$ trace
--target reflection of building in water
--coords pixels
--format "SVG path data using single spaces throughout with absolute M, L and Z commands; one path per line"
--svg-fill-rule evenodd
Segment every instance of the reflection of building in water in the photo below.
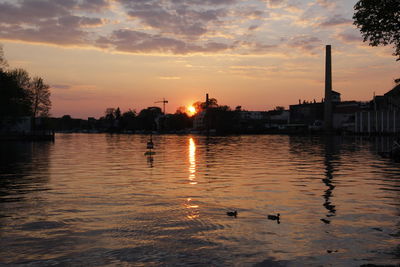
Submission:
M 194 141 L 192 137 L 189 140 L 189 170 L 188 168 L 189 174 L 188 178 L 189 180 L 189 184 L 191 185 L 195 185 L 197 184 L 196 177 L 196 146 Z M 199 217 L 198 205 L 192 203 L 192 198 L 187 198 L 185 203 L 185 207 L 188 209 L 188 213 L 187 218 L 190 219 L 194 219 L 198 217 Z
M 336 212 L 336 207 L 332 204 L 331 200 L 335 186 L 333 182 L 333 176 L 334 168 L 332 162 L 334 159 L 334 146 L 335 146 L 333 138 L 328 136 L 325 138 L 327 138 L 325 142 L 325 158 L 324 162 L 325 166 L 325 173 L 326 177 L 322 180 L 323 182 L 327 187 L 323 196 L 325 201 L 324 202 L 323 206 L 328 210 L 328 215 L 327 213 L 326 217 L 330 217 L 335 216 Z M 324 219 L 323 220 L 324 222 L 329 223 L 329 221 Z

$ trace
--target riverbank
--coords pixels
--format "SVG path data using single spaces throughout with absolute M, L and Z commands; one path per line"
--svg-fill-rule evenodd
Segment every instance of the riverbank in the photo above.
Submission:
M 53 131 L 34 131 L 36 132 L 26 133 L 4 133 L 0 134 L 0 141 L 54 141 L 55 139 L 55 132 Z

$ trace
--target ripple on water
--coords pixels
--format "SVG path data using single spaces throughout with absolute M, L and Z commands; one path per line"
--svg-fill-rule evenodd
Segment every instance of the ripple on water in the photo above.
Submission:
M 123 265 L 156 266 L 160 265 L 261 266 L 269 265 L 276 266 L 325 265 L 400 264 L 398 249 L 400 170 L 398 164 L 378 157 L 370 146 L 355 139 L 285 136 L 249 136 L 215 137 L 162 135 L 153 137 L 157 152 L 150 161 L 143 155 L 148 137 L 143 135 L 58 134 L 55 143 L 26 143 L 0 144 L 0 247 L 0 264 L 25 264 L 33 266 L 62 265 Z M 267 215 L 281 213 L 280 224 L 267 219 Z M 238 217 L 227 216 L 226 211 L 238 210 Z

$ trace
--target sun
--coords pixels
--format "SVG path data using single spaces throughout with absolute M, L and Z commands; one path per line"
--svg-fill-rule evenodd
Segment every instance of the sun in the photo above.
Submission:
M 196 108 L 193 106 L 191 105 L 187 107 L 187 114 L 190 116 L 194 116 L 192 115 L 196 114 Z

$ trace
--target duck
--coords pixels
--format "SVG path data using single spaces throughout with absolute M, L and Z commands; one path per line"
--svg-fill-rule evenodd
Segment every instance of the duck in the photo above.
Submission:
M 268 219 L 271 220 L 278 220 L 279 222 L 280 218 L 280 214 L 279 213 L 276 215 L 268 215 Z
M 237 217 L 237 213 L 238 214 L 236 210 L 234 211 L 230 211 L 226 213 L 228 216 L 232 216 Z

